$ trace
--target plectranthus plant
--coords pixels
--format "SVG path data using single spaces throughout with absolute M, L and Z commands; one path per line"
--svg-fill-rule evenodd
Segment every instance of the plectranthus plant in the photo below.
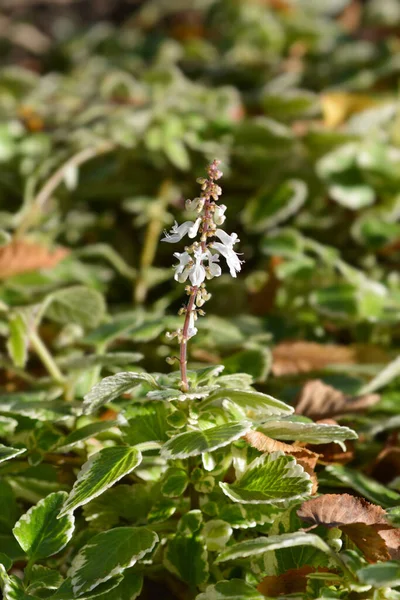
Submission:
M 33 406 L 28 397 L 20 398 L 17 408 L 23 411 L 16 447 L 0 446 L 1 473 L 0 490 L 0 579 L 5 600 L 87 600 L 95 597 L 105 600 L 125 600 L 163 598 L 167 600 L 259 600 L 273 595 L 273 581 L 281 581 L 281 589 L 292 589 L 294 581 L 302 584 L 300 598 L 384 598 L 389 582 L 398 579 L 396 563 L 389 561 L 385 571 L 376 570 L 373 561 L 394 557 L 399 545 L 395 527 L 384 510 L 365 502 L 343 511 L 337 494 L 318 495 L 321 444 L 342 444 L 357 437 L 352 429 L 295 415 L 293 406 L 255 389 L 250 375 L 242 373 L 224 374 L 222 366 L 214 365 L 198 369 L 188 369 L 187 346 L 196 331 L 196 321 L 209 297 L 206 281 L 220 275 L 225 262 L 233 278 L 241 271 L 241 261 L 234 249 L 238 237 L 223 230 L 226 206 L 218 202 L 222 191 L 216 182 L 222 177 L 216 160 L 208 168 L 208 178 L 200 179 L 201 195 L 187 205 L 197 218 L 174 226 L 163 241 L 177 243 L 187 236 L 190 244 L 175 255 L 174 279 L 186 286 L 187 302 L 181 311 L 183 325 L 174 333 L 180 345 L 179 371 L 149 374 L 134 367 L 102 379 L 85 394 L 83 401 L 71 400 L 37 399 Z M 26 424 L 34 413 L 47 427 L 32 433 Z M 43 481 L 35 480 L 35 469 L 41 469 Z
M 206 288 L 206 280 L 221 276 L 220 256 L 224 257 L 229 268 L 231 276 L 235 277 L 241 269 L 241 261 L 233 248 L 236 243 L 240 241 L 236 233 L 229 235 L 220 227 L 225 221 L 226 206 L 218 203 L 223 190 L 216 182 L 224 175 L 219 169 L 219 160 L 213 160 L 208 169 L 208 178 L 200 178 L 196 181 L 201 185 L 201 196 L 192 200 L 187 200 L 186 208 L 197 213 L 195 221 L 187 221 L 178 226 L 176 222 L 169 233 L 165 233 L 164 242 L 173 243 L 180 242 L 185 235 L 194 240 L 182 253 L 175 252 L 174 257 L 179 261 L 174 268 L 175 272 L 174 276 L 175 280 L 181 283 L 190 282 L 185 289 L 189 298 L 187 304 L 179 311 L 179 315 L 185 315 L 183 327 L 168 336 L 177 337 L 180 345 L 180 354 L 179 359 L 181 378 L 180 384 L 182 391 L 188 391 L 189 387 L 187 375 L 187 350 L 188 340 L 197 333 L 196 322 L 198 316 L 204 316 L 203 306 L 211 297 Z

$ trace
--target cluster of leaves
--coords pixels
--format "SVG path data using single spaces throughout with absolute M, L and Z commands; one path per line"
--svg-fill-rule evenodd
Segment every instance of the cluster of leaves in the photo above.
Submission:
M 399 159 L 396 38 L 400 17 L 396 0 L 370 0 L 363 9 L 357 1 L 209 0 L 188 4 L 147 0 L 123 27 L 101 23 L 82 33 L 55 26 L 51 47 L 0 71 L 0 109 L 5 118 L 0 127 L 0 331 L 2 335 L 0 417 L 0 577 L 5 600 L 81 600 L 97 597 L 112 600 L 158 597 L 205 600 L 258 599 L 293 594 L 302 598 L 399 598 L 400 451 L 399 447 L 400 363 L 396 355 L 400 307 L 398 198 Z M 217 156 L 224 160 L 224 197 L 234 231 L 239 231 L 246 260 L 243 277 L 234 282 L 223 277 L 211 282 L 213 303 L 190 347 L 190 391 L 179 392 L 179 374 L 169 371 L 164 359 L 174 351 L 164 332 L 181 326 L 181 319 L 171 315 L 179 304 L 177 288 L 171 282 L 170 255 L 158 245 L 161 233 L 181 211 L 208 159 Z M 12 36 L 3 45 L 18 43 Z

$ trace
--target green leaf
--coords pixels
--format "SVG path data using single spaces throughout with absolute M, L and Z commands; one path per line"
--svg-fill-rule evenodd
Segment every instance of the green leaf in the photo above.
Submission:
M 121 582 L 112 592 L 107 595 L 107 600 L 134 600 L 140 596 L 142 590 L 143 584 L 143 575 L 139 573 L 133 569 L 128 569 L 124 571 L 123 578 Z
M 125 522 L 133 524 L 143 521 L 146 517 L 153 500 L 151 489 L 147 484 L 141 483 L 130 485 L 121 484 L 107 490 L 103 494 L 84 506 L 83 511 L 86 521 L 91 523 L 95 528 L 110 528 L 118 523 L 121 519 Z
M 246 540 L 233 545 L 229 547 L 215 558 L 215 562 L 218 563 L 263 554 L 266 552 L 280 549 L 306 545 L 310 545 L 330 555 L 334 554 L 328 545 L 318 535 L 301 532 L 295 532 L 286 534 L 264 537 L 260 537 Z
M 166 137 L 163 141 L 163 149 L 167 157 L 174 166 L 181 170 L 186 171 L 190 168 L 190 158 L 185 146 L 180 139 L 172 137 Z
M 298 212 L 306 200 L 308 191 L 306 184 L 301 180 L 293 179 L 283 182 L 277 189 L 272 191 L 270 185 L 263 189 L 253 198 L 247 203 L 243 215 L 244 222 L 251 230 L 259 232 L 276 226 Z
M 33 594 L 38 592 L 42 590 L 57 589 L 61 586 L 64 580 L 63 579 L 59 572 L 41 565 L 34 565 L 31 572 L 29 580 L 29 586 L 27 589 L 28 592 Z
M 9 338 L 7 342 L 7 348 L 9 355 L 15 366 L 22 368 L 24 368 L 26 364 L 28 356 L 28 348 L 29 340 L 28 333 L 29 335 L 27 324 L 22 314 L 17 312 L 9 316 Z
M 122 575 L 110 579 L 106 582 L 98 586 L 93 590 L 85 593 L 79 596 L 79 600 L 90 600 L 93 598 L 98 598 L 102 600 L 109 600 L 110 593 L 116 588 L 118 587 L 122 580 Z M 73 591 L 73 586 L 71 577 L 68 577 L 60 587 L 55 594 L 50 597 L 51 600 L 75 600 L 76 597 Z M 118 597 L 114 600 L 120 600 Z
M 349 428 L 344 426 L 324 424 L 325 423 L 307 423 L 291 421 L 269 421 L 257 428 L 259 431 L 275 439 L 286 440 L 293 440 L 315 444 L 320 444 L 334 442 L 340 442 L 349 439 L 357 439 L 357 433 Z
M 357 574 L 361 582 L 372 586 L 376 588 L 390 588 L 400 586 L 400 561 L 387 561 L 387 562 L 370 565 L 359 570 Z
M 27 559 L 25 554 L 12 534 L 9 534 L 0 534 L 0 548 L 7 548 L 7 556 L 14 562 L 23 560 Z
M 142 459 L 142 455 L 136 448 L 132 448 L 121 446 L 116 446 L 103 449 L 99 452 L 93 455 L 83 466 L 68 498 L 63 505 L 60 515 L 65 515 L 73 511 L 78 507 L 86 504 L 109 488 L 123 477 L 128 474 L 139 465 Z
M 241 477 L 231 484 L 220 482 L 219 484 L 225 494 L 235 502 L 254 504 L 261 503 L 268 504 L 300 498 L 311 492 L 312 484 L 309 476 L 303 469 L 292 457 L 279 452 L 264 454 L 256 458 L 246 469 Z
M 1 394 L 0 398 L 0 412 L 15 414 L 19 416 L 24 416 L 41 421 L 54 421 L 59 420 L 67 416 L 72 414 L 71 406 L 62 400 L 49 400 L 47 394 L 43 392 L 26 392 L 20 393 Z
M 220 519 L 215 519 L 207 522 L 204 526 L 202 530 L 202 535 L 204 538 L 208 551 L 221 551 L 225 547 L 231 536 L 233 531 L 230 524 Z
M 95 355 L 97 354 L 68 357 L 57 362 L 63 369 L 70 370 L 84 370 L 96 366 L 106 367 L 108 368 L 134 364 L 143 358 L 142 353 L 128 352 L 111 352 L 109 353 Z
M 383 506 L 385 508 L 394 507 L 400 504 L 400 494 L 379 483 L 375 480 L 354 469 L 340 465 L 329 465 L 325 470 L 346 485 L 355 490 L 361 495 L 365 497 L 373 503 Z
M 177 533 L 169 542 L 166 549 L 164 557 L 164 563 L 167 569 L 189 585 L 194 586 L 202 584 L 206 582 L 208 578 L 208 556 L 204 540 L 197 535 L 185 535 Z
M 196 596 L 195 600 L 265 600 L 265 596 L 261 594 L 253 587 L 241 579 L 232 579 L 229 581 L 220 581 L 216 584 L 207 587 L 204 593 L 202 593 Z
M 116 252 L 112 246 L 104 243 L 99 243 L 95 244 L 92 244 L 82 247 L 75 251 L 76 256 L 84 257 L 91 256 L 104 258 L 106 260 L 113 266 L 118 273 L 127 278 L 133 280 L 136 276 L 136 270 L 126 263 L 120 255 Z
M 98 422 L 92 423 L 79 428 L 72 432 L 64 438 L 59 441 L 57 448 L 65 450 L 67 448 L 71 447 L 80 442 L 92 437 L 96 437 L 96 435 L 109 430 L 113 427 L 120 425 L 118 421 L 102 421 Z
M 251 427 L 251 423 L 245 422 L 239 423 L 224 424 L 201 431 L 192 431 L 179 434 L 166 442 L 162 448 L 161 453 L 164 458 L 169 459 L 186 458 L 192 456 L 196 456 L 205 452 L 209 452 L 225 446 L 238 439 L 248 431 Z
M 27 451 L 25 450 L 27 449 L 20 449 L 9 447 L 3 446 L 5 445 L 0 444 L 0 463 L 6 461 L 15 457 Z
M 250 390 L 236 389 L 228 389 L 220 389 L 210 395 L 210 396 L 202 405 L 202 409 L 221 400 L 228 400 L 235 405 L 241 410 L 245 417 L 254 421 L 262 421 L 269 417 L 277 415 L 284 415 L 293 414 L 294 408 L 266 394 Z
M 187 473 L 184 469 L 179 468 L 171 467 L 164 473 L 163 480 L 161 490 L 164 496 L 172 498 L 182 496 L 189 482 L 188 478 Z
M 11 532 L 14 525 L 19 515 L 19 511 L 14 493 L 9 483 L 4 479 L 0 479 L 0 529 L 1 533 Z
M 0 437 L 6 437 L 14 432 L 18 424 L 17 420 L 10 417 L 8 417 L 0 416 Z
M 55 492 L 40 501 L 23 515 L 16 524 L 13 530 L 14 535 L 21 547 L 32 560 L 36 561 L 54 555 L 64 548 L 71 539 L 74 529 L 74 518 L 71 514 L 61 517 L 60 512 L 61 508 L 67 497 L 66 492 Z
M 225 372 L 227 374 L 234 374 L 243 372 L 251 375 L 254 381 L 263 382 L 266 380 L 272 364 L 272 358 L 270 350 L 265 347 L 258 346 L 256 347 L 246 349 L 235 354 L 224 360 Z
M 47 317 L 55 321 L 65 324 L 73 323 L 90 328 L 96 327 L 104 317 L 106 309 L 103 296 L 95 289 L 83 286 L 74 286 L 69 288 L 60 290 L 53 293 L 47 297 L 45 313 Z
M 130 391 L 138 385 L 144 383 L 155 389 L 159 387 L 155 379 L 150 374 L 144 373 L 126 372 L 122 372 L 115 375 L 105 378 L 93 387 L 88 394 L 84 395 L 83 413 L 88 414 L 93 412 L 105 404 L 109 403 L 117 398 L 122 394 Z
M 74 593 L 79 595 L 92 590 L 102 583 L 121 573 L 127 568 L 131 567 L 147 553 L 152 551 L 158 541 L 157 533 L 143 527 L 119 527 L 99 534 L 93 537 L 88 544 L 83 547 L 75 557 L 69 571 Z
M 38 596 L 35 596 L 25 593 L 22 581 L 18 577 L 14 576 L 8 576 L 7 572 L 3 564 L 0 564 L 0 583 L 3 594 L 3 600 L 39 600 Z
M 168 440 L 167 430 L 171 428 L 168 426 L 167 417 L 169 413 L 168 404 L 154 401 L 146 404 L 131 404 L 124 415 L 128 420 L 128 425 L 120 427 L 125 439 L 128 444 L 133 445 L 154 441 L 164 441 Z
M 382 371 L 367 384 L 360 389 L 359 393 L 360 395 L 369 394 L 375 392 L 379 389 L 386 386 L 392 381 L 400 376 L 400 356 L 394 360 L 387 365 Z
M 314 114 L 318 111 L 318 96 L 314 93 L 305 89 L 291 89 L 280 91 L 271 90 L 267 87 L 262 93 L 261 98 L 261 103 L 265 112 L 270 116 L 281 121 L 291 120 L 295 118 L 310 116 Z

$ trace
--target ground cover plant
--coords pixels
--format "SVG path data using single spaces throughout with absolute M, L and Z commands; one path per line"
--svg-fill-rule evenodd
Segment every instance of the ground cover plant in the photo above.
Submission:
M 50 27 L 38 20 L 32 45 L 26 46 L 17 29 L 33 14 L 4 7 L 1 47 L 5 65 L 0 72 L 0 321 L 1 345 L 0 446 L 0 581 L 5 600 L 52 598 L 56 600 L 162 598 L 206 600 L 285 597 L 298 598 L 398 599 L 400 583 L 399 315 L 398 132 L 398 36 L 400 17 L 397 2 L 211 0 L 192 4 L 145 1 L 127 17 L 80 28 L 73 7 L 55 16 Z

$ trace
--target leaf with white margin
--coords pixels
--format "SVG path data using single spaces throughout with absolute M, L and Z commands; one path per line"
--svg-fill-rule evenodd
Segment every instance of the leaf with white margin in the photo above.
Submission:
M 5 446 L 1 444 L 0 445 L 0 463 L 13 458 L 27 451 L 25 450 L 27 449 L 19 449 Z
M 29 586 L 26 590 L 30 593 L 34 593 L 39 592 L 45 590 L 55 590 L 59 588 L 63 583 L 63 578 L 58 571 L 46 567 L 41 565 L 33 565 L 29 582 Z
M 60 514 L 62 516 L 73 511 L 78 507 L 87 504 L 89 501 L 98 496 L 134 469 L 141 463 L 142 457 L 141 453 L 134 447 L 116 446 L 103 449 L 99 452 L 91 456 L 89 460 L 85 463 L 79 473 L 76 481 L 68 498 L 65 502 Z
M 143 574 L 138 572 L 134 569 L 128 569 L 123 573 L 123 578 L 119 585 L 108 594 L 106 600 L 134 600 L 141 595 L 143 585 Z
M 119 421 L 100 421 L 98 422 L 90 423 L 73 431 L 64 438 L 60 439 L 56 446 L 57 450 L 64 450 L 92 437 L 93 437 L 105 431 L 109 431 L 113 427 L 120 425 Z
M 8 575 L 4 565 L 0 564 L 0 586 L 3 593 L 2 598 L 5 600 L 39 600 L 38 596 L 35 596 L 25 593 L 22 581 L 17 577 Z
M 253 427 L 251 423 L 246 421 L 241 423 L 236 423 L 224 424 L 200 431 L 192 431 L 179 434 L 165 443 L 161 451 L 162 456 L 166 459 L 170 459 L 185 458 L 202 454 L 203 453 L 212 451 L 225 446 L 238 439 Z
M 261 594 L 253 587 L 241 579 L 233 579 L 229 581 L 221 581 L 214 585 L 208 586 L 204 592 L 196 596 L 195 600 L 265 600 L 265 596 Z
M 159 387 L 154 377 L 147 373 L 126 372 L 122 372 L 103 379 L 97 384 L 85 395 L 82 410 L 83 414 L 90 414 L 105 404 L 112 402 L 122 394 L 130 391 L 138 385 L 144 383 L 151 386 L 154 389 L 158 389 Z
M 259 431 L 275 439 L 286 440 L 294 440 L 314 444 L 320 444 L 334 442 L 339 442 L 350 439 L 357 439 L 357 433 L 353 430 L 345 426 L 333 425 L 322 423 L 309 423 L 290 421 L 269 421 L 258 428 Z
M 167 569 L 183 581 L 191 586 L 201 585 L 207 581 L 209 574 L 208 553 L 203 539 L 198 534 L 188 535 L 182 534 L 178 532 L 174 537 L 169 540 L 164 556 L 164 564 Z
M 110 579 L 106 582 L 101 584 L 91 591 L 79 596 L 79 600 L 90 600 L 93 598 L 98 598 L 102 600 L 109 600 L 111 595 L 110 592 L 117 588 L 120 584 L 122 580 L 122 575 Z M 50 600 L 70 600 L 74 599 L 74 596 L 71 577 L 68 577 L 54 594 L 50 598 Z
M 239 408 L 245 417 L 253 421 L 262 421 L 269 417 L 279 415 L 288 415 L 293 413 L 293 407 L 269 395 L 250 390 L 238 389 L 221 389 L 211 394 L 209 398 L 201 405 L 202 411 L 207 406 L 221 400 L 228 400 Z
M 400 561 L 386 561 L 386 562 L 369 565 L 357 571 L 358 577 L 362 583 L 368 584 L 376 588 L 389 588 L 400 586 Z
M 298 546 L 303 546 L 305 545 L 312 546 L 331 556 L 335 554 L 322 538 L 316 535 L 302 532 L 296 532 L 279 535 L 264 536 L 243 541 L 229 547 L 215 558 L 214 562 L 217 563 L 264 554 L 265 552 Z
M 208 521 L 203 527 L 202 532 L 208 551 L 221 551 L 225 547 L 233 532 L 233 530 L 229 523 L 220 519 L 215 519 Z
M 131 567 L 147 553 L 152 551 L 158 541 L 158 535 L 149 529 L 142 527 L 119 527 L 95 535 L 79 552 L 74 559 L 68 574 L 71 578 L 74 594 L 79 595 L 92 590 L 102 583 L 121 573 L 126 569 Z
M 62 491 L 53 493 L 41 500 L 24 514 L 15 525 L 13 533 L 21 547 L 33 561 L 36 561 L 54 555 L 63 549 L 71 539 L 74 529 L 74 519 L 73 515 L 66 515 L 59 518 L 61 509 L 63 504 L 67 498 L 67 493 Z
M 311 492 L 312 484 L 310 477 L 292 456 L 286 455 L 280 452 L 262 454 L 249 464 L 241 477 L 231 484 L 220 482 L 219 484 L 223 491 L 231 500 L 245 504 L 268 504 L 287 501 L 303 497 Z

